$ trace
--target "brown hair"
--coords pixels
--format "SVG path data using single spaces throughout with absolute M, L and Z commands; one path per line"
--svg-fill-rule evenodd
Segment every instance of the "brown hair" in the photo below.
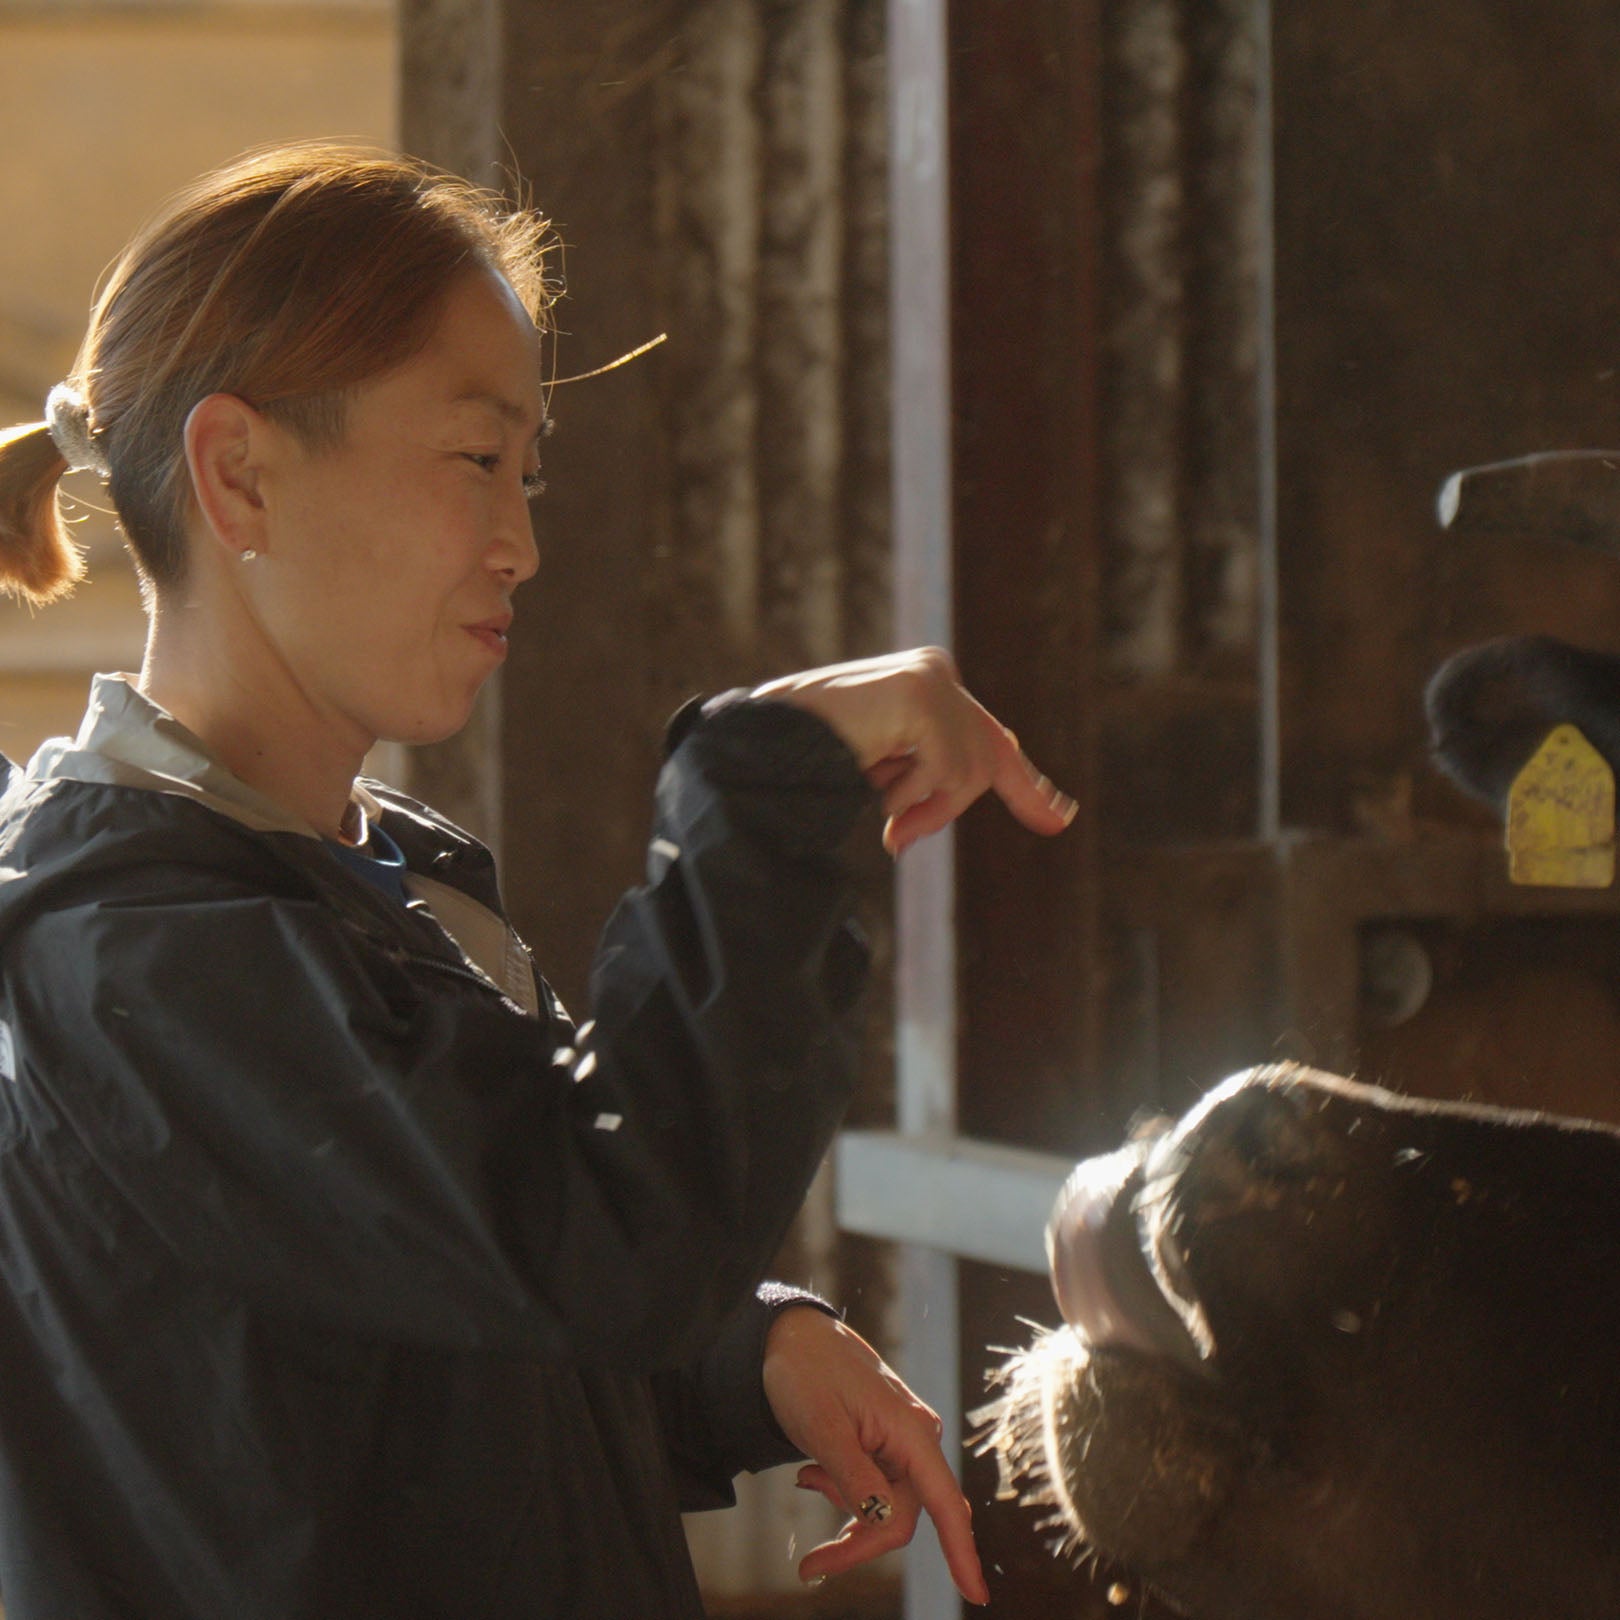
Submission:
M 216 391 L 237 394 L 318 449 L 341 441 L 347 391 L 411 357 L 427 340 L 446 293 L 464 271 L 482 265 L 504 276 L 542 330 L 557 290 L 546 273 L 546 221 L 496 195 L 414 159 L 365 148 L 319 141 L 253 152 L 188 187 L 137 235 L 113 268 L 99 296 L 70 381 L 86 398 L 91 436 L 108 468 L 108 490 L 144 581 L 158 589 L 178 583 L 185 573 L 184 527 L 188 497 L 183 450 L 183 424 L 197 401 Z M 43 421 L 0 433 L 0 588 L 38 602 L 65 593 L 82 575 L 82 561 L 61 524 L 56 489 L 67 465 Z

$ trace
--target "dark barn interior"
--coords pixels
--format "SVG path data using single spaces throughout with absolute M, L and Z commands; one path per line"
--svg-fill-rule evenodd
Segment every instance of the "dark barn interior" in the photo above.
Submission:
M 949 303 L 937 357 L 949 383 L 949 640 L 971 685 L 1083 808 L 1076 827 L 1049 846 L 985 805 L 968 815 L 954 849 L 956 1131 L 1067 1158 L 1112 1144 L 1140 1108 L 1177 1109 L 1231 1069 L 1287 1055 L 1426 1095 L 1466 1096 L 1620 1120 L 1614 891 L 1510 885 L 1496 817 L 1464 800 L 1429 764 L 1421 691 L 1446 656 L 1486 637 L 1539 631 L 1610 651 L 1620 642 L 1620 560 L 1511 533 L 1472 538 L 1440 529 L 1434 497 L 1451 470 L 1538 450 L 1620 444 L 1620 13 L 1604 0 L 1451 0 L 1349 7 L 1276 0 L 954 0 L 944 11 Z M 889 273 L 918 262 L 893 208 L 895 93 L 932 72 L 907 29 L 919 5 L 875 0 L 404 0 L 403 144 L 472 174 L 519 170 L 568 243 L 559 372 L 586 372 L 667 329 L 665 347 L 607 376 L 557 389 L 538 528 L 544 562 L 499 695 L 473 733 L 418 759 L 416 786 L 448 812 L 501 831 L 515 918 L 572 1002 L 585 997 L 566 972 L 640 862 L 648 769 L 664 719 L 686 695 L 884 648 L 926 617 L 892 522 L 896 440 L 929 404 L 892 385 L 891 338 L 922 292 Z M 964 1464 L 997 1614 L 1022 1620 L 1155 1611 L 1104 1569 L 1076 1571 L 1048 1556 L 1029 1510 L 997 1501 L 991 1464 Z M 980 1400 L 984 1368 L 1019 1316 L 1056 1319 L 1037 1273 L 948 1258 L 958 1295 L 959 1408 Z M 814 1273 L 870 1336 L 883 1336 L 894 1274 L 885 1245 L 846 1234 Z M 939 1615 L 884 1584 L 715 1612 Z M 874 999 L 872 1059 L 852 1125 L 893 1124 L 895 1039 L 885 992 Z M 896 954 L 888 872 L 871 857 L 868 910 L 887 986 Z

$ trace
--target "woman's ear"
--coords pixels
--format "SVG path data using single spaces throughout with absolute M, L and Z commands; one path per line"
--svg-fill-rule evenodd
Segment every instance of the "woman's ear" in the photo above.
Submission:
M 218 393 L 203 398 L 191 409 L 184 427 L 184 448 L 194 501 L 210 537 L 236 556 L 265 549 L 265 510 L 260 488 L 262 460 L 269 447 L 270 423 L 248 403 L 234 395 Z

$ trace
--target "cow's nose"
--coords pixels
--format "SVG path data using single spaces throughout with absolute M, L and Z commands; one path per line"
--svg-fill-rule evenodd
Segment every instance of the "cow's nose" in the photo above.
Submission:
M 1047 1249 L 1055 1297 L 1065 1320 L 1093 1344 L 1151 1348 L 1123 1308 L 1111 1275 L 1119 1266 L 1110 1266 L 1106 1251 L 1118 1245 L 1121 1220 L 1130 1218 L 1131 1193 L 1140 1183 L 1140 1152 L 1130 1147 L 1115 1153 L 1082 1161 L 1070 1175 L 1052 1212 L 1047 1231 Z
M 1197 1368 L 1205 1357 L 1176 1307 L 1168 1300 L 1154 1274 L 1138 1216 L 1145 1145 L 1137 1143 L 1112 1154 L 1083 1161 L 1070 1176 L 1054 1208 L 1047 1230 L 1047 1250 L 1055 1297 L 1066 1322 L 1092 1346 L 1168 1357 Z

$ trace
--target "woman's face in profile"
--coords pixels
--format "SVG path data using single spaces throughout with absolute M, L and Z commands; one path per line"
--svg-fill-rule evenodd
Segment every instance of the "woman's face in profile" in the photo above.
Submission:
M 511 592 L 538 567 L 524 480 L 538 472 L 536 441 L 543 419 L 542 357 L 535 327 L 504 279 L 478 269 L 453 286 L 431 339 L 413 358 L 350 394 L 343 441 L 337 448 L 309 451 L 283 432 L 261 478 L 268 535 L 250 589 L 256 613 L 320 723 L 356 730 L 365 746 L 376 737 L 418 743 L 444 738 L 465 723 L 479 687 L 504 659 Z

